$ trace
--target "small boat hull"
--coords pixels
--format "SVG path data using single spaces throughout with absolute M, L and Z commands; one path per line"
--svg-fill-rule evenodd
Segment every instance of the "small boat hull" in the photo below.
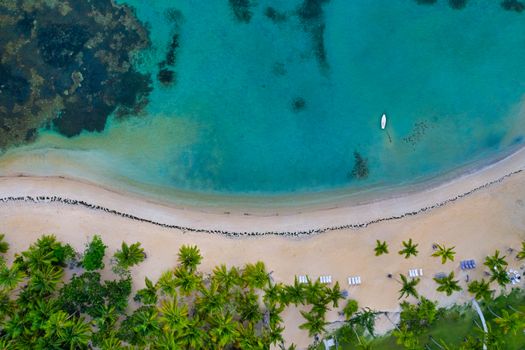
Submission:
M 387 119 L 386 114 L 383 114 L 381 118 L 381 129 L 383 129 L 383 131 L 386 127 Z

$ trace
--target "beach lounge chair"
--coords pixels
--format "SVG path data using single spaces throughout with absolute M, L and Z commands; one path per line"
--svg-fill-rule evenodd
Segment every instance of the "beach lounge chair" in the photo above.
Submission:
M 408 273 L 409 277 L 415 278 L 416 277 L 423 276 L 423 271 L 420 267 L 419 269 L 409 269 Z
M 303 284 L 308 282 L 308 277 L 304 275 L 299 275 L 298 278 L 298 282 Z
M 447 274 L 443 272 L 438 272 L 440 273 L 436 273 L 434 276 L 434 278 L 438 279 L 442 279 L 448 276 L 447 275 Z
M 460 267 L 462 270 L 466 270 L 475 269 L 476 267 L 476 263 L 474 259 L 469 259 L 471 260 L 462 260 L 460 263 Z
M 351 286 L 356 286 L 361 284 L 361 277 L 359 276 L 353 276 L 348 278 L 348 284 Z
M 320 276 L 319 279 L 320 282 L 325 284 L 329 284 L 332 283 L 332 276 L 330 275 L 326 275 L 324 276 Z

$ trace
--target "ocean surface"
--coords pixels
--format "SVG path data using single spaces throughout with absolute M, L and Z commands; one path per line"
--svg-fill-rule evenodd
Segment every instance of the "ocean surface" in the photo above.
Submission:
M 16 171 L 37 174 L 74 176 L 103 183 L 124 184 L 166 195 L 176 190 L 233 195 L 301 194 L 345 189 L 349 194 L 367 190 L 378 191 L 431 179 L 502 155 L 525 142 L 525 114 L 523 99 L 525 88 L 525 13 L 504 10 L 496 0 L 469 0 L 463 9 L 453 9 L 447 1 L 441 0 L 432 5 L 420 5 L 411 0 L 257 0 L 247 8 L 232 8 L 243 1 L 213 0 L 118 0 L 135 8 L 137 17 L 150 31 L 151 46 L 134 55 L 134 66 L 139 72 L 151 74 L 153 87 L 143 113 L 127 118 L 110 117 L 103 132 L 87 132 L 68 138 L 51 129 L 42 129 L 35 143 L 10 149 L 0 159 L 0 175 Z M 389 117 L 386 131 L 379 127 L 383 112 Z

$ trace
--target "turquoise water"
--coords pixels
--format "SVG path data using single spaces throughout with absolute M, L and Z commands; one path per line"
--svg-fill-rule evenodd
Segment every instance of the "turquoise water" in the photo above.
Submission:
M 253 15 L 248 23 L 237 21 L 227 0 L 202 1 L 190 0 L 120 0 L 135 7 L 139 19 L 148 24 L 153 46 L 135 57 L 136 66 L 155 77 L 174 33 L 180 34 L 174 69 L 177 79 L 168 87 L 156 81 L 145 114 L 125 120 L 111 119 L 102 133 L 88 133 L 69 139 L 50 131 L 43 131 L 36 143 L 9 151 L 10 157 L 39 154 L 39 165 L 29 169 L 38 172 L 68 172 L 68 167 L 90 164 L 93 178 L 133 182 L 156 187 L 204 192 L 249 193 L 300 193 L 347 188 L 350 192 L 366 188 L 385 188 L 432 178 L 480 160 L 495 157 L 522 142 L 525 126 L 521 103 L 525 90 L 525 15 L 502 10 L 497 0 L 471 0 L 463 10 L 452 10 L 444 0 L 426 7 L 407 0 L 330 0 L 321 6 L 322 12 L 314 20 L 304 21 L 296 13 L 303 1 L 259 0 L 251 9 Z M 351 176 L 355 163 L 354 151 L 367 160 L 368 177 L 360 179 Z M 46 157 L 64 157 L 62 167 L 45 169 Z M 276 22 L 264 15 L 269 5 L 285 16 Z M 387 130 L 383 132 L 379 126 L 380 115 L 385 112 L 389 116 Z M 169 9 L 177 9 L 181 13 L 176 23 L 168 18 Z

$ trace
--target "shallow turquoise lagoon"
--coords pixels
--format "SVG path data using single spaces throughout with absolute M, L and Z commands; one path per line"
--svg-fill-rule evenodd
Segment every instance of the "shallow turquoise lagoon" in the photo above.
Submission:
M 251 9 L 250 21 L 238 21 L 227 0 L 122 0 L 136 9 L 137 15 L 151 30 L 152 48 L 138 54 L 135 61 L 141 71 L 153 73 L 154 88 L 144 115 L 122 120 L 111 119 L 103 133 L 88 133 L 69 139 L 50 131 L 43 132 L 37 143 L 10 151 L 11 155 L 38 154 L 38 164 L 29 167 L 33 172 L 75 174 L 74 168 L 81 166 L 98 181 L 124 181 L 160 188 L 235 194 L 283 194 L 345 189 L 350 193 L 366 189 L 383 189 L 423 181 L 495 158 L 522 144 L 525 127 L 522 99 L 525 92 L 525 14 L 505 11 L 496 0 L 471 0 L 463 10 L 452 9 L 445 0 L 432 5 L 419 5 L 413 0 L 334 0 L 326 1 L 258 0 Z M 178 47 L 175 52 L 175 81 L 166 87 L 155 79 L 174 35 L 178 33 Z M 368 177 L 354 177 L 355 152 L 359 153 L 368 166 Z M 381 130 L 379 123 L 382 113 L 388 113 L 387 130 Z M 47 157 L 63 158 L 61 165 L 46 162 Z M 273 19 L 266 16 L 269 6 L 278 12 Z M 306 2 L 314 11 L 298 13 Z

